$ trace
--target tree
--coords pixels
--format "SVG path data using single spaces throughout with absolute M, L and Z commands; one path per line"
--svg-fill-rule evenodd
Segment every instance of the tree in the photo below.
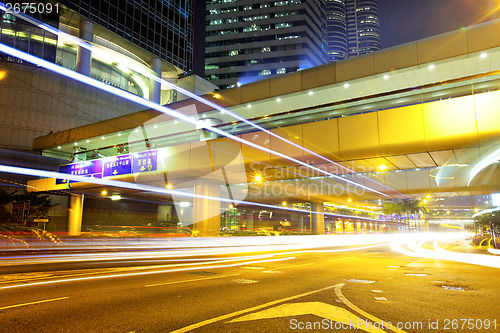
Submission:
M 28 218 L 29 220 L 37 218 L 46 218 L 50 209 L 51 209 L 59 204 L 53 204 L 50 196 L 35 192 L 27 192 L 25 189 L 24 192 L 20 194 L 13 195 L 15 201 L 30 201 L 29 216 Z
M 423 215 L 428 213 L 428 209 L 423 205 L 423 201 L 416 199 L 407 199 L 402 202 L 402 211 L 406 213 L 406 218 L 408 226 L 409 226 L 409 215 L 416 214 L 421 214 Z
M 16 192 L 8 193 L 4 190 L 0 188 L 0 223 L 2 223 L 9 222 L 11 218 L 11 213 L 7 210 L 6 206 L 10 203 L 15 200 L 14 197 L 14 193 Z

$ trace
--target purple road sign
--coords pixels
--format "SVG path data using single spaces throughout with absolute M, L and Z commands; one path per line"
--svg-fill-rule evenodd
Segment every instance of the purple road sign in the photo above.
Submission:
M 78 176 L 98 178 L 102 178 L 102 171 L 103 165 L 102 160 L 94 160 L 90 161 L 87 161 L 65 165 L 59 166 L 59 173 L 69 174 Z M 68 181 L 65 179 L 56 179 L 56 184 L 62 184 Z M 74 180 L 69 182 L 75 182 Z
M 120 156 L 112 157 L 104 159 L 103 168 L 103 177 L 108 177 L 121 175 L 128 174 L 132 174 L 132 155 L 122 155 Z
M 134 153 L 132 161 L 133 161 L 132 172 L 135 173 L 139 173 L 144 172 L 153 171 L 157 169 L 157 150 L 152 150 L 144 152 L 138 153 Z

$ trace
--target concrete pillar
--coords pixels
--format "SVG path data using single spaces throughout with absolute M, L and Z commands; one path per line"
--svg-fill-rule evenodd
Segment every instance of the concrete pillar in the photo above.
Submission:
M 76 70 L 77 72 L 90 77 L 91 67 L 91 51 L 78 45 L 77 57 Z M 88 21 L 81 21 L 79 28 L 79 37 L 84 40 L 91 42 L 93 42 L 94 25 Z
M 197 231 L 197 236 L 220 236 L 220 200 L 212 200 L 194 197 L 193 200 L 193 230 Z M 194 193 L 196 194 L 220 198 L 220 185 L 221 184 L 201 181 L 194 186 Z
M 68 228 L 68 236 L 79 236 L 81 233 L 81 228 L 83 213 L 83 207 L 84 195 L 79 195 L 75 194 L 70 196 L 69 205 Z
M 322 202 L 311 202 L 310 207 L 311 205 L 311 212 L 310 216 L 311 226 L 311 234 L 316 235 L 324 235 L 325 233 L 324 216 L 324 206 Z
M 158 223 L 162 223 L 169 222 L 172 220 L 172 206 L 170 205 L 158 205 L 157 218 Z
M 161 101 L 161 83 L 158 82 L 152 79 L 150 79 L 149 99 L 154 102 L 158 103 L 158 105 Z M 162 63 L 160 59 L 159 58 L 155 58 L 151 60 L 151 68 L 161 79 L 162 69 Z
M 254 211 L 252 210 L 248 211 L 246 211 L 246 230 L 251 231 L 253 231 L 254 215 Z

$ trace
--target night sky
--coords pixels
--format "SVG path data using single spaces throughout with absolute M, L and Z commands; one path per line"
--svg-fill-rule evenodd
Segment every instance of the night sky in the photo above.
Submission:
M 382 43 L 382 49 L 455 30 L 488 20 L 493 17 L 489 15 L 490 3 L 500 5 L 500 0 L 379 0 L 379 12 L 381 25 Z M 205 1 L 198 0 L 194 2 L 200 6 L 195 9 L 195 60 L 193 72 L 201 76 L 204 71 L 204 61 L 203 57 L 204 39 L 205 10 L 203 6 Z
M 486 20 L 491 18 L 488 14 L 490 4 L 490 0 L 379 0 L 379 12 L 381 25 L 382 43 L 382 47 L 385 48 L 413 41 L 466 27 Z M 491 3 L 500 3 L 500 0 L 491 0 Z

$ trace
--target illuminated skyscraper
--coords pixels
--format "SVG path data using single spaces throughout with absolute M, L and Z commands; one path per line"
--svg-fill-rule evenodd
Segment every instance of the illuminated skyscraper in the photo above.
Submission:
M 221 88 L 225 88 L 258 80 L 269 75 L 284 74 L 326 63 L 325 34 L 326 28 L 324 0 L 295 0 L 273 1 L 268 0 L 258 1 L 238 0 L 207 0 L 205 77 Z
M 327 43 L 329 61 L 336 61 L 349 57 L 373 52 L 381 49 L 381 39 L 378 8 L 378 0 L 326 0 Z

